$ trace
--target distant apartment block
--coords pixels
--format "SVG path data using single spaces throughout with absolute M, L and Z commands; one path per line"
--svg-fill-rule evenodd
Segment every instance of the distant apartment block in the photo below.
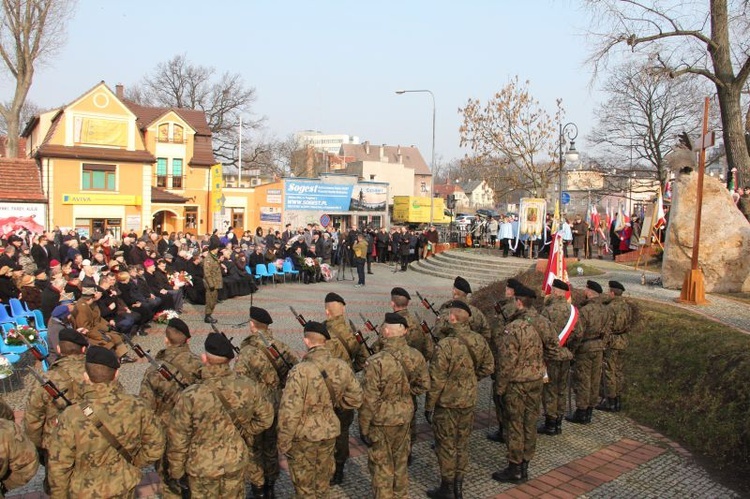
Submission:
M 360 144 L 360 140 L 358 136 L 354 136 L 343 134 L 325 134 L 319 131 L 307 130 L 294 133 L 294 138 L 301 149 L 310 146 L 319 151 L 331 154 L 338 154 L 342 145 L 347 144 Z

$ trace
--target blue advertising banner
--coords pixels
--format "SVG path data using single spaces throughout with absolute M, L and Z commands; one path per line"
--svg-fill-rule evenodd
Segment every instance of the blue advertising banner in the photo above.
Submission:
M 294 180 L 292 181 L 287 181 L 285 187 L 284 206 L 285 210 L 308 210 L 332 212 L 348 211 L 350 206 L 352 196 L 353 185 L 346 185 L 328 184 L 316 182 Z

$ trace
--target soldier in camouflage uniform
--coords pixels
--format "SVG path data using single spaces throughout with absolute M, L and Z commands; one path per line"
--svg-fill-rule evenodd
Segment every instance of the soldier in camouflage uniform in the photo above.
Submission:
M 595 408 L 603 411 L 619 412 L 621 408 L 621 402 L 620 398 L 624 387 L 624 375 L 622 363 L 622 352 L 627 348 L 628 342 L 627 334 L 631 325 L 632 317 L 632 310 L 622 296 L 625 290 L 623 285 L 617 281 L 609 281 L 609 299 L 605 302 L 610 310 L 611 324 L 611 335 L 603 357 L 603 372 L 604 398 Z
M 169 319 L 165 332 L 165 340 L 166 348 L 159 351 L 155 356 L 155 360 L 165 367 L 182 383 L 186 385 L 191 385 L 198 381 L 202 365 L 200 359 L 190 351 L 188 341 L 191 336 L 189 328 L 185 322 L 178 318 Z M 182 390 L 179 384 L 174 380 L 166 380 L 154 366 L 149 366 L 144 375 L 140 388 L 139 396 L 154 413 L 165 431 L 170 426 L 171 412 Z M 166 455 L 155 465 L 164 485 L 161 492 L 163 498 L 177 498 L 181 497 L 177 489 L 179 485 L 170 480 Z
M 85 363 L 85 350 L 88 346 L 88 341 L 84 335 L 70 328 L 65 328 L 59 331 L 57 350 L 58 358 L 50 367 L 45 375 L 60 391 L 64 392 L 67 399 L 74 403 L 79 402 L 82 386 Z M 67 405 L 62 399 L 54 400 L 40 384 L 30 390 L 24 415 L 24 422 L 26 434 L 38 450 L 42 465 L 45 465 L 44 490 L 49 495 L 49 487 L 47 475 L 46 458 L 49 441 L 52 437 L 58 416 L 66 409 Z
M 273 407 L 275 417 L 272 425 L 254 438 L 252 458 L 248 471 L 248 478 L 255 495 L 262 494 L 267 498 L 275 497 L 274 487 L 279 474 L 279 467 L 277 443 L 277 422 L 280 399 L 290 368 L 287 364 L 294 365 L 300 361 L 285 343 L 275 340 L 269 327 L 273 322 L 271 316 L 264 308 L 250 306 L 250 334 L 240 345 L 240 352 L 234 368 L 235 373 L 252 379 Z M 276 358 L 273 352 L 278 352 L 283 358 Z
M 494 359 L 497 359 L 499 355 L 500 344 L 505 336 L 504 333 L 506 326 L 510 323 L 510 319 L 517 311 L 515 295 L 515 289 L 523 286 L 518 280 L 511 278 L 507 280 L 504 293 L 504 297 L 495 304 L 495 310 L 498 314 L 498 325 L 492 330 L 491 339 L 489 343 Z M 498 424 L 498 430 L 487 435 L 488 440 L 502 443 L 506 441 L 503 432 L 503 419 L 502 398 L 496 394 L 493 389 L 492 399 Z
M 552 293 L 540 315 L 551 322 L 551 330 L 546 337 L 542 337 L 548 380 L 544 385 L 543 396 L 543 403 L 545 415 L 545 421 L 543 425 L 537 428 L 539 432 L 552 436 L 562 433 L 562 422 L 566 409 L 565 397 L 568 387 L 568 382 L 570 371 L 570 362 L 574 356 L 565 345 L 576 324 L 578 315 L 575 307 L 567 302 L 566 295 L 569 290 L 569 284 L 555 278 L 551 287 Z M 561 346 L 560 335 L 565 329 L 566 335 L 565 341 Z
M 431 386 L 425 400 L 425 418 L 432 424 L 436 442 L 436 452 L 440 468 L 441 482 L 440 487 L 426 492 L 429 498 L 443 498 L 462 497 L 463 480 L 468 464 L 468 444 L 473 426 L 477 394 L 478 381 L 494 372 L 492 354 L 486 340 L 469 328 L 471 309 L 463 300 L 455 300 L 448 303 L 450 327 L 447 337 L 439 341 L 430 365 Z
M 577 327 L 568 341 L 570 350 L 574 353 L 573 382 L 573 389 L 576 400 L 576 410 L 572 417 L 565 417 L 568 421 L 581 424 L 591 423 L 594 404 L 598 402 L 601 377 L 603 351 L 611 329 L 610 310 L 603 302 L 602 287 L 597 282 L 589 280 L 585 290 L 586 301 L 579 310 L 581 327 Z
M 232 373 L 229 364 L 234 355 L 233 346 L 226 337 L 218 333 L 210 333 L 205 340 L 205 352 L 202 356 L 201 380 L 183 391 L 171 414 L 171 422 L 168 432 L 167 456 L 171 479 L 183 482 L 186 475 L 192 497 L 243 498 L 245 493 L 244 477 L 250 458 L 250 449 L 253 437 L 272 425 L 274 414 L 272 404 L 266 399 L 257 385 L 249 379 Z
M 331 338 L 324 324 L 308 320 L 304 327 L 305 336 L 303 341 L 309 350 L 306 356 L 290 372 L 282 394 L 278 416 L 278 450 L 286 455 L 291 478 L 297 497 L 306 498 L 327 498 L 329 494 L 330 479 L 334 472 L 334 444 L 342 429 L 336 418 L 336 412 L 342 410 L 354 410 L 362 405 L 362 390 L 349 364 L 333 356 L 325 342 Z
M 548 321 L 536 313 L 531 307 L 536 295 L 534 291 L 523 286 L 515 289 L 517 312 L 509 318 L 512 322 L 505 328 L 505 337 L 500 344 L 500 350 L 496 362 L 495 392 L 503 398 L 504 418 L 507 429 L 508 466 L 505 470 L 493 473 L 493 479 L 503 482 L 517 483 L 528 480 L 528 465 L 535 453 L 537 433 L 536 422 L 540 409 L 543 386 L 544 364 L 542 334 L 535 326 L 535 322 L 550 330 Z
M 218 300 L 218 290 L 223 288 L 223 277 L 218 252 L 224 245 L 212 239 L 207 250 L 209 250 L 203 261 L 203 267 L 205 291 L 205 311 L 204 322 L 209 323 L 217 323 L 216 319 L 211 317 Z
M 408 457 L 411 448 L 409 427 L 414 413 L 414 398 L 430 389 L 430 380 L 425 359 L 421 353 L 408 345 L 404 337 L 407 332 L 408 324 L 406 318 L 397 313 L 386 313 L 381 332 L 383 349 L 367 360 L 363 378 L 363 402 L 359 412 L 360 437 L 369 448 L 368 461 L 375 498 L 408 498 Z
M 84 287 L 82 290 L 82 296 L 75 304 L 71 315 L 73 324 L 75 329 L 83 328 L 90 344 L 104 347 L 112 350 L 116 353 L 120 363 L 126 363 L 135 362 L 132 358 L 127 355 L 128 347 L 123 341 L 119 333 L 109 329 L 114 327 L 114 322 L 108 322 L 102 318 L 100 309 L 96 302 L 101 297 L 101 293 L 95 287 Z
M 0 497 L 3 497 L 10 490 L 23 486 L 33 478 L 38 470 L 39 462 L 34 444 L 15 423 L 13 410 L 0 398 Z
M 335 293 L 328 293 L 325 298 L 325 311 L 327 319 L 325 323 L 330 338 L 326 343 L 333 356 L 345 361 L 357 372 L 362 370 L 369 355 L 367 349 L 357 341 L 351 326 L 345 315 L 345 301 L 341 296 Z M 340 422 L 340 433 L 336 439 L 335 456 L 336 465 L 335 472 L 331 480 L 332 485 L 343 483 L 345 463 L 349 456 L 349 429 L 354 419 L 354 411 L 342 408 L 336 412 Z
M 464 278 L 457 276 L 454 281 L 452 292 L 452 299 L 442 304 L 438 310 L 440 316 L 437 320 L 433 329 L 433 333 L 438 340 L 445 338 L 449 333 L 451 326 L 449 318 L 450 304 L 456 300 L 462 301 L 467 304 L 471 311 L 471 315 L 469 321 L 469 326 L 471 330 L 479 334 L 489 343 L 491 340 L 491 329 L 488 321 L 483 313 L 477 308 L 469 304 L 468 296 L 472 291 L 469 283 Z
M 120 365 L 116 356 L 111 350 L 97 346 L 90 346 L 86 353 L 84 380 L 80 403 L 67 408 L 59 417 L 56 432 L 48 442 L 48 477 L 52 497 L 79 497 L 90 496 L 94 490 L 101 497 L 135 497 L 135 489 L 142 477 L 141 468 L 155 463 L 163 455 L 165 444 L 164 434 L 152 411 L 136 397 L 126 393 L 117 380 Z

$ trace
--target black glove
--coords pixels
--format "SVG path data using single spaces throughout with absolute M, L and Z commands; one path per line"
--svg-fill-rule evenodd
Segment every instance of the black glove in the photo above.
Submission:
M 167 486 L 174 494 L 182 495 L 189 490 L 188 481 L 187 475 L 183 475 L 180 479 L 170 478 L 165 481 Z
M 372 447 L 373 443 L 373 442 L 369 437 L 368 435 L 364 434 L 360 434 L 360 438 L 364 444 L 368 447 Z
M 434 411 L 430 411 L 426 410 L 424 413 L 425 418 L 429 424 L 432 424 Z

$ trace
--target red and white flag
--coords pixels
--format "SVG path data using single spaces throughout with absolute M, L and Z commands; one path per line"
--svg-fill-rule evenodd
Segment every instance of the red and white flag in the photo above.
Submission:
M 570 304 L 571 309 L 569 318 L 566 324 L 563 329 L 558 336 L 559 340 L 559 344 L 561 347 L 564 346 L 575 327 L 577 323 L 579 317 L 579 313 L 577 308 L 572 304 Z
M 654 213 L 652 220 L 652 227 L 658 230 L 662 226 L 666 224 L 666 217 L 664 209 L 662 194 L 660 188 L 658 195 L 655 208 Z
M 544 277 L 543 288 L 545 295 L 551 294 L 552 290 L 552 285 L 555 279 L 559 279 L 569 284 L 566 261 L 564 255 L 562 234 L 559 230 L 555 235 L 551 244 L 548 261 Z M 565 297 L 570 298 L 570 291 L 568 291 Z

